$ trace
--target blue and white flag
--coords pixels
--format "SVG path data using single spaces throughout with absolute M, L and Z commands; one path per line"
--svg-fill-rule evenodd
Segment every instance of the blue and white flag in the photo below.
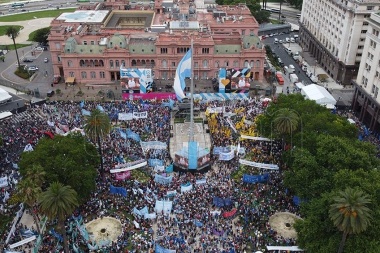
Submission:
M 129 129 L 127 129 L 126 132 L 127 137 L 134 140 L 138 142 L 140 141 L 140 137 L 139 134 L 136 133 Z
M 185 86 L 186 86 L 185 82 L 185 78 L 187 77 L 191 77 L 191 73 L 192 71 L 191 67 L 192 63 L 192 49 L 190 49 L 184 56 L 180 62 L 179 63 L 177 68 L 173 87 L 176 94 L 177 100 L 181 100 L 186 97 L 184 93 Z
M 97 105 L 97 109 L 102 112 L 104 112 L 104 108 L 100 105 Z
M 91 114 L 91 112 L 87 110 L 83 109 L 82 110 L 82 115 L 86 116 L 90 116 Z
M 127 135 L 123 130 L 119 129 L 120 137 L 124 139 L 127 139 Z

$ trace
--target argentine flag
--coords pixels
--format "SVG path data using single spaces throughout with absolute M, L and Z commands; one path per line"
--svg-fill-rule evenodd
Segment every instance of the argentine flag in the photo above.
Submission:
M 192 62 L 192 49 L 190 49 L 184 56 L 180 62 L 177 68 L 175 77 L 174 82 L 174 87 L 173 85 L 178 100 L 181 100 L 186 97 L 183 91 L 184 91 L 186 85 L 185 84 L 185 78 L 187 77 L 191 77 L 191 72 L 192 72 L 191 68 Z

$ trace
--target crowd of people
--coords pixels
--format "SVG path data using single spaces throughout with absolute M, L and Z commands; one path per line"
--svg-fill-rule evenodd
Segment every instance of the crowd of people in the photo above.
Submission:
M 118 180 L 109 171 L 116 166 L 130 161 L 155 159 L 162 160 L 165 166 L 172 163 L 169 150 L 171 115 L 170 108 L 162 105 L 162 101 L 130 101 L 126 102 L 108 102 L 100 104 L 92 102 L 79 103 L 73 102 L 51 102 L 29 109 L 22 117 L 18 115 L 0 122 L 0 133 L 4 141 L 0 151 L 1 159 L 0 169 L 1 177 L 7 177 L 9 184 L 0 192 L 1 214 L 13 213 L 15 208 L 7 204 L 6 193 L 11 194 L 20 178 L 17 168 L 20 155 L 29 143 L 33 148 L 46 131 L 60 133 L 76 128 L 83 129 L 84 121 L 83 110 L 90 111 L 99 108 L 109 115 L 113 125 L 111 133 L 102 143 L 105 173 L 96 180 L 96 189 L 86 203 L 80 206 L 67 221 L 66 226 L 71 252 L 86 252 L 95 248 L 104 252 L 175 252 L 252 252 L 265 250 L 266 245 L 289 246 L 296 245 L 295 239 L 283 237 L 269 225 L 269 217 L 277 212 L 289 212 L 298 215 L 298 208 L 282 185 L 282 175 L 280 170 L 267 171 L 259 168 L 244 168 L 245 173 L 256 175 L 269 174 L 269 179 L 264 183 L 253 184 L 245 183 L 235 175 L 242 169 L 237 155 L 229 161 L 219 161 L 218 155 L 212 155 L 210 170 L 201 173 L 167 172 L 161 176 L 172 176 L 172 183 L 166 184 L 155 180 L 156 168 L 148 166 L 139 170 L 145 175 L 145 181 L 133 175 L 129 179 Z M 267 164 L 279 164 L 281 152 L 281 144 L 272 141 L 231 138 L 220 133 L 211 133 L 212 147 L 241 146 L 252 161 Z M 117 240 L 107 245 L 97 245 L 85 239 L 79 226 L 73 226 L 75 219 L 79 215 L 85 224 L 95 219 L 109 216 L 119 219 L 122 225 L 122 231 Z M 202 112 L 210 108 L 223 107 L 225 112 L 239 112 L 226 123 L 221 114 L 217 116 L 219 127 L 229 127 L 242 120 L 242 114 L 247 122 L 254 122 L 256 116 L 265 111 L 265 102 L 253 100 L 225 102 L 217 101 L 199 104 Z M 43 239 L 41 247 L 42 252 L 60 252 L 62 245 L 59 234 L 48 230 Z M 120 134 L 120 129 L 128 129 L 139 136 L 143 142 L 156 141 L 167 144 L 167 148 L 163 150 L 150 149 L 143 150 L 139 141 L 135 139 L 125 138 Z M 148 112 L 148 116 L 119 122 L 117 114 L 131 112 Z M 156 211 L 156 199 L 172 203 L 170 210 Z M 4 247 L 21 239 L 16 232 L 6 246 L 6 233 L 0 238 Z M 110 192 L 110 186 L 126 188 L 126 195 L 114 194 Z M 148 214 L 156 214 L 148 218 L 134 211 L 146 208 Z M 185 191 L 181 190 L 183 185 L 193 185 L 192 189 Z M 224 200 L 221 205 L 215 199 Z M 20 247 L 28 253 L 32 250 Z M 48 221 L 52 226 L 55 221 Z M 33 231 L 34 227 L 25 228 Z

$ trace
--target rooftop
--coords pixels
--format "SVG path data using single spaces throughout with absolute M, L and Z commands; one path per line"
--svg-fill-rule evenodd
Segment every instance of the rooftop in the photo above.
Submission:
M 105 19 L 107 16 L 109 12 L 108 10 L 77 10 L 77 11 L 70 13 L 62 13 L 58 18 L 57 16 L 56 20 L 63 20 L 64 22 L 71 23 L 75 22 L 78 23 L 102 23 Z

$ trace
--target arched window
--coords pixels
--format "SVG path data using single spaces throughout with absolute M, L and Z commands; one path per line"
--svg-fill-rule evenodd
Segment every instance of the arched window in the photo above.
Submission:
M 249 67 L 249 63 L 248 60 L 245 60 L 244 63 L 244 67 L 247 68 Z
M 84 60 L 80 60 L 79 65 L 81 66 L 79 67 L 84 67 Z
M 203 67 L 206 68 L 208 67 L 208 60 L 203 60 Z
M 87 72 L 83 71 L 82 70 L 81 75 L 82 79 L 86 79 L 87 77 Z
M 136 66 L 137 62 L 136 64 L 136 60 L 132 60 L 131 65 L 132 66 Z
M 238 61 L 236 59 L 233 64 L 233 67 L 238 68 L 236 67 L 240 67 L 238 65 Z
M 260 60 L 257 60 L 256 63 L 256 67 L 259 68 L 260 66 Z
M 120 67 L 119 62 L 119 60 L 115 60 L 115 67 Z
M 225 65 L 224 63 L 225 67 L 227 67 L 229 66 L 229 61 L 225 61 Z
M 72 67 L 73 66 L 73 62 L 70 60 L 68 60 L 67 65 L 68 63 L 68 67 Z
M 218 68 L 219 68 L 219 61 L 216 61 L 215 63 L 215 67 Z
M 102 67 L 104 66 L 104 64 L 103 60 L 99 60 L 99 66 Z
M 250 62 L 250 67 L 254 67 L 254 61 L 252 59 Z
M 166 60 L 162 60 L 162 66 L 163 68 L 167 68 L 167 61 Z
M 121 60 L 121 66 L 126 67 L 125 60 Z
M 110 62 L 110 67 L 113 68 L 114 67 L 114 63 L 113 60 L 110 60 L 109 64 Z

